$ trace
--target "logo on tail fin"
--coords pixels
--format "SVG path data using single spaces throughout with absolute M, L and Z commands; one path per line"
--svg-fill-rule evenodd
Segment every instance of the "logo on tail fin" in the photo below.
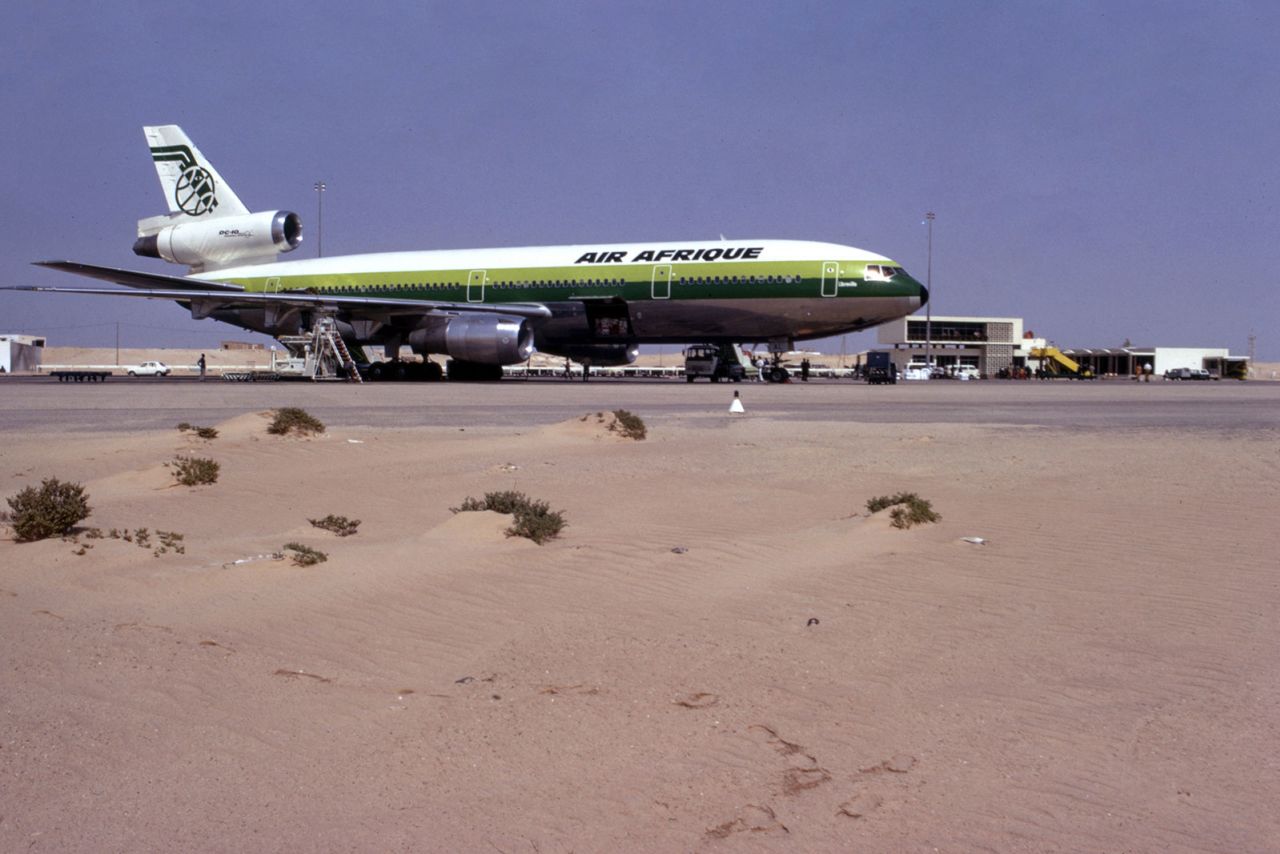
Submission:
M 216 195 L 216 183 L 209 171 L 197 164 L 190 148 L 185 145 L 151 147 L 154 162 L 175 161 L 181 170 L 175 185 L 174 200 L 180 210 L 189 216 L 196 217 L 208 213 L 218 206 Z

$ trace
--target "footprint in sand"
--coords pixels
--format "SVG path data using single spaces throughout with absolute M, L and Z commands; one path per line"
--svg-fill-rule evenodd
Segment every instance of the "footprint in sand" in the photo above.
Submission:
M 832 780 L 832 776 L 826 769 L 816 766 L 805 768 L 790 768 L 784 773 L 783 782 L 783 795 L 796 795 L 800 793 L 817 787 Z
M 865 817 L 880 807 L 883 803 L 883 797 L 870 792 L 863 792 L 855 795 L 840 805 L 837 811 L 837 815 L 856 819 Z
M 705 692 L 697 692 L 682 695 L 673 700 L 672 703 L 686 708 L 697 709 L 706 708 L 715 705 L 720 701 L 717 695 Z
M 796 743 L 790 742 L 783 738 L 771 727 L 767 725 L 751 725 L 748 729 L 749 731 L 763 733 L 766 737 L 769 744 L 782 755 L 787 756 L 802 753 L 804 748 Z
M 734 834 L 743 832 L 760 833 L 778 832 L 789 833 L 789 829 L 777 819 L 775 812 L 766 805 L 747 805 L 740 810 L 740 815 L 706 831 L 707 836 L 718 839 L 724 839 Z
M 860 773 L 867 774 L 872 774 L 884 772 L 899 773 L 906 773 L 912 769 L 917 761 L 915 757 L 904 754 L 897 754 L 889 759 L 883 761 L 876 765 L 859 769 Z

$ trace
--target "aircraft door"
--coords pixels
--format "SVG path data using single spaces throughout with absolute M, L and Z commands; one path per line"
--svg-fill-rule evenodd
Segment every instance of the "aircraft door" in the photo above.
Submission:
M 487 277 L 487 271 L 483 270 L 474 270 L 469 273 L 466 296 L 467 302 L 484 302 L 484 289 Z
M 836 262 L 824 262 L 822 268 L 821 296 L 826 297 L 833 297 L 837 295 L 839 279 L 839 264 Z
M 670 290 L 672 267 L 671 265 L 657 265 L 653 267 L 652 280 L 652 298 L 656 300 L 664 300 L 670 298 Z

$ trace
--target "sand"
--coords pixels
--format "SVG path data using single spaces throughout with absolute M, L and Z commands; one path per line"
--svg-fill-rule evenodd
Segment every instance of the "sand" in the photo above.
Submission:
M 584 408 L 582 417 L 516 431 L 503 427 L 338 428 L 312 439 L 270 437 L 257 411 L 221 423 L 212 442 L 173 430 L 5 435 L 0 455 L 0 496 L 51 475 L 83 482 L 94 510 L 74 541 L 0 542 L 0 850 L 847 851 L 1259 851 L 1280 849 L 1280 704 L 1279 455 L 1276 430 L 1146 432 L 963 424 L 874 424 L 759 417 L 651 418 L 645 442 L 621 440 Z M 507 516 L 450 513 L 465 497 L 517 488 L 564 511 L 570 527 L 545 546 L 504 536 Z M 903 531 L 863 507 L 871 496 L 916 490 L 942 514 L 941 522 Z M 184 453 L 220 461 L 217 484 L 177 487 L 164 463 Z M 305 568 L 269 556 L 291 540 L 326 551 L 328 562 Z M 362 519 L 358 534 L 342 539 L 307 522 L 330 513 Z M 85 534 L 149 528 L 153 547 Z M 181 532 L 185 551 L 156 554 L 156 530 Z

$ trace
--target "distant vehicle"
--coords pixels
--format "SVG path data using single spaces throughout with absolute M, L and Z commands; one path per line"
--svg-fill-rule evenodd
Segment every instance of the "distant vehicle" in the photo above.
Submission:
M 888 351 L 868 351 L 867 360 L 864 373 L 867 384 L 896 384 L 898 376 L 897 366 L 892 362 L 891 355 Z
M 146 361 L 139 365 L 131 366 L 127 369 L 128 376 L 168 376 L 172 370 L 162 362 L 156 361 Z
M 931 379 L 933 373 L 929 367 L 923 363 L 912 362 L 907 365 L 902 373 L 902 379 L 910 381 L 928 380 Z
M 1210 381 L 1208 380 L 1218 379 L 1205 369 L 1180 367 L 1169 369 L 1164 372 L 1164 379 L 1168 380 L 1191 381 Z
M 954 377 L 958 380 L 976 380 L 980 378 L 979 370 L 976 366 L 968 365 L 960 365 L 955 368 Z
M 741 382 L 746 374 L 739 345 L 708 345 L 692 345 L 685 350 L 685 375 L 687 382 L 691 383 L 699 377 L 706 377 L 712 382 L 728 381 Z

